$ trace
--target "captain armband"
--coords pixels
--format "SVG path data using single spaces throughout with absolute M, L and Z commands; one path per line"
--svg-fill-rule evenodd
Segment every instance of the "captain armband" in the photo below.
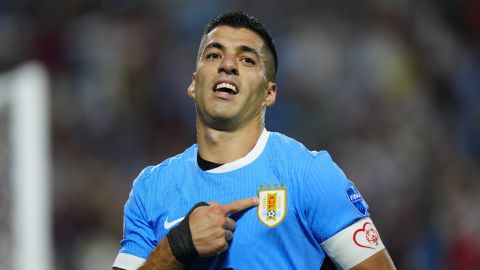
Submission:
M 190 229 L 189 222 L 189 217 L 192 212 L 197 208 L 202 206 L 206 206 L 210 205 L 204 202 L 199 202 L 192 207 L 188 213 L 185 218 L 179 225 L 175 227 L 167 234 L 167 238 L 172 252 L 178 262 L 185 264 L 194 260 L 198 257 L 198 253 L 193 243 L 192 236 Z
M 323 249 L 336 265 L 341 267 L 341 269 L 349 269 L 360 263 L 385 248 L 381 240 L 377 230 L 373 224 L 372 220 L 369 218 L 363 218 L 326 240 L 321 244 Z

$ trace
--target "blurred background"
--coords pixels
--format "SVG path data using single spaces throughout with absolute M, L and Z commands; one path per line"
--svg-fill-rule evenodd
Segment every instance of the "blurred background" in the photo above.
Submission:
M 398 269 L 480 269 L 480 0 L 305 1 L 123 0 L 76 0 L 66 1 L 0 0 L 0 72 L 6 72 L 29 60 L 37 60 L 47 67 L 50 81 L 50 94 L 52 161 L 52 225 L 55 270 L 109 269 L 116 255 L 122 235 L 123 207 L 134 179 L 145 166 L 158 163 L 195 143 L 194 105 L 186 93 L 195 64 L 197 50 L 204 25 L 221 11 L 242 10 L 257 17 L 266 24 L 275 39 L 279 57 L 277 104 L 267 111 L 266 129 L 284 133 L 302 142 L 311 150 L 325 149 L 356 184 L 371 207 L 370 212 Z M 0 146 L 0 200 L 4 213 L 9 204 L 8 163 L 8 146 Z M 2 214 L 1 228 L 0 269 L 9 269 L 8 219 Z

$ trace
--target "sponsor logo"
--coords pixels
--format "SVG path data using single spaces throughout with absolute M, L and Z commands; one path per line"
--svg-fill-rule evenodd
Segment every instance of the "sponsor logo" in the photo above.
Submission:
M 268 184 L 269 185 L 261 185 L 258 194 L 259 200 L 259 204 L 257 208 L 257 216 L 262 223 L 268 227 L 272 227 L 276 226 L 282 222 L 285 217 L 286 213 L 286 200 L 287 192 L 284 184 L 276 184 L 272 185 Z
M 185 218 L 183 217 L 179 218 L 170 222 L 168 220 L 168 216 L 167 216 L 164 223 L 164 229 L 168 230 L 169 229 L 176 225 L 176 224 L 180 222 Z
M 378 233 L 376 229 L 373 225 L 373 224 L 369 222 L 365 222 L 363 225 L 363 228 L 356 230 L 353 235 L 353 239 L 356 245 L 363 248 L 374 249 L 376 249 L 379 244 L 380 240 L 379 234 Z
M 346 190 L 346 194 L 349 200 L 354 207 L 362 216 L 366 216 L 368 213 L 368 206 L 359 192 L 354 186 L 348 186 Z

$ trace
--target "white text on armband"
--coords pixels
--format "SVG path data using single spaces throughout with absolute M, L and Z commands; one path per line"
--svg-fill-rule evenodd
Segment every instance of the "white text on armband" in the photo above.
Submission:
M 321 244 L 324 250 L 330 258 L 334 261 L 336 265 L 341 267 L 341 269 L 349 269 L 360 263 L 371 256 L 385 248 L 381 240 L 378 232 L 370 218 L 363 218 L 326 240 Z

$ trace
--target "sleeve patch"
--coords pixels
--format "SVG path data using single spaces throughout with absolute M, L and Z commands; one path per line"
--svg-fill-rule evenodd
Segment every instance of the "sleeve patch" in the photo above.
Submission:
M 363 218 L 352 225 L 346 228 L 325 241 L 321 245 L 330 258 L 343 269 L 349 269 L 360 263 L 371 256 L 385 248 L 381 240 L 378 232 L 370 218 Z
M 352 185 L 351 185 L 346 188 L 346 195 L 353 206 L 362 216 L 367 216 L 368 214 L 368 206 L 367 204 L 358 190 Z

